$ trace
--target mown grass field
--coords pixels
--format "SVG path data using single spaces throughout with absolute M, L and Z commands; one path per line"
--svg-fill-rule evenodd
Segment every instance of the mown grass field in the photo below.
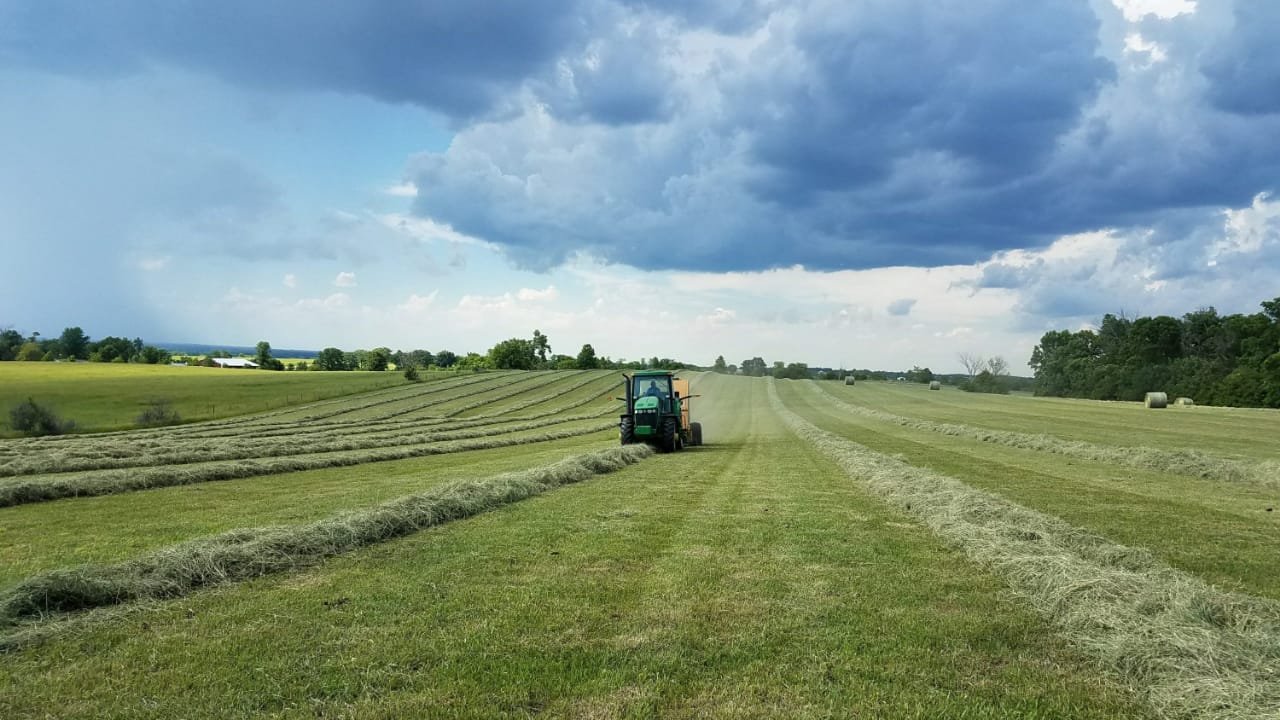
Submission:
M 704 424 L 707 446 L 605 466 L 517 492 L 525 478 L 554 463 L 616 452 L 617 373 L 598 371 L 461 377 L 175 428 L 0 443 L 0 563 L 0 717 L 888 717 L 941 718 L 1274 717 L 1280 710 L 1280 531 L 1267 442 L 1280 414 L 1211 409 L 1144 411 L 1122 404 L 987 397 L 912 387 L 694 376 L 695 418 Z M 266 536 L 268 549 L 348 525 L 366 534 L 314 559 L 275 558 L 245 569 L 242 548 Z M 1143 445 L 1200 451 L 1204 468 L 1221 461 L 1232 473 L 1185 474 L 1096 459 Z M 94 610 L 22 613 L 15 599 L 33 587 L 46 601 L 93 598 Z M 93 594 L 114 577 L 167 577 L 184 578 L 134 596 Z M 382 504 L 411 497 L 419 525 L 369 537 L 368 528 L 397 521 Z M 982 429 L 1051 434 L 1074 455 L 1019 445 Z M 254 474 L 285 460 L 306 468 Z M 158 487 L 139 489 L 128 478 L 155 478 Z M 938 422 L 974 430 L 940 432 Z
M 78 432 L 126 429 L 134 426 L 136 418 L 154 398 L 167 399 L 185 422 L 235 416 L 404 384 L 400 373 L 338 372 L 291 372 L 271 373 L 196 367 L 178 367 L 132 364 L 5 362 L 0 364 L 0 437 L 17 436 L 8 425 L 8 409 L 30 398 L 53 408 L 62 419 L 75 421 Z M 424 373 L 424 379 L 431 380 L 434 374 Z

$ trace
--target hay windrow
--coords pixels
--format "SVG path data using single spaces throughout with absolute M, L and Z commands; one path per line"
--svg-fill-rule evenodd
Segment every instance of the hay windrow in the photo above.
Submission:
M 1141 446 L 1107 446 L 1081 441 L 1067 440 L 1050 435 L 998 430 L 911 418 L 848 403 L 836 397 L 816 383 L 808 383 L 826 396 L 826 400 L 851 413 L 909 428 L 1030 450 L 1204 479 L 1251 483 L 1270 488 L 1280 488 L 1280 463 L 1273 461 L 1246 461 L 1220 457 L 1198 451 L 1181 449 L 1167 450 Z
M 253 459 L 417 445 L 442 441 L 467 439 L 547 428 L 551 426 L 589 419 L 589 415 L 575 415 L 537 421 L 490 419 L 452 422 L 445 426 L 418 426 L 410 424 L 376 433 L 328 433 L 266 438 L 239 438 L 231 440 L 174 440 L 164 443 L 145 442 L 131 443 L 121 441 L 88 446 L 83 453 L 68 452 L 34 453 L 0 464 L 0 476 L 5 477 L 189 464 L 208 462 Z
M 491 437 L 376 448 L 352 452 L 266 458 L 183 466 L 171 466 L 103 471 L 98 473 L 47 478 L 24 478 L 0 484 L 0 507 L 73 497 L 102 495 L 205 482 L 230 480 L 264 475 L 353 465 L 558 440 L 590 434 L 615 427 L 614 421 L 597 421 L 583 427 L 529 435 L 513 435 L 509 432 Z
M 117 564 L 94 564 L 42 573 L 26 580 L 0 596 L 0 623 L 11 629 L 34 619 L 139 600 L 180 597 L 206 586 L 223 584 L 308 567 L 334 556 L 407 535 L 446 522 L 470 516 L 637 463 L 654 452 L 646 445 L 629 445 L 583 454 L 546 466 L 473 481 L 460 481 L 389 501 L 366 510 L 343 513 L 324 520 L 297 527 L 271 527 L 235 530 L 154 552 Z M 11 646 L 22 633 L 0 638 L 0 650 Z
M 1021 597 L 1056 624 L 1071 642 L 1140 694 L 1164 717 L 1239 719 L 1280 718 L 1280 603 L 1215 589 L 1199 579 L 1159 563 L 1145 550 L 1123 546 L 931 470 L 915 467 L 818 428 L 785 407 L 771 382 L 768 389 L 771 406 L 793 431 L 840 465 L 851 478 L 865 484 L 873 493 L 921 521 L 948 544 L 961 550 L 972 560 L 1000 574 Z

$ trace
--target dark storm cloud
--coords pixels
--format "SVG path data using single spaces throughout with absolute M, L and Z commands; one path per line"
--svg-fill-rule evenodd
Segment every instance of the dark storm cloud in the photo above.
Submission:
M 649 269 L 747 270 L 801 264 L 814 269 L 973 263 L 1003 249 L 1041 247 L 1063 235 L 1107 228 L 1153 228 L 1148 250 L 1169 278 L 1195 274 L 1204 264 L 1201 249 L 1220 229 L 1221 208 L 1246 206 L 1257 193 L 1280 189 L 1280 54 L 1271 49 L 1280 24 L 1280 2 L 1236 0 L 1231 11 L 1215 5 L 1172 19 L 1128 24 L 1103 0 L 800 0 L 783 4 L 753 0 L 590 0 L 545 4 L 518 2 L 254 2 L 10 3 L 0 0 L 0 62 L 82 75 L 136 72 L 167 64 L 259 88 L 339 91 L 431 108 L 451 117 L 459 131 L 447 150 L 414 157 L 407 172 L 419 187 L 414 211 L 503 247 L 520 266 L 546 270 L 579 251 Z M 1030 284 L 1035 270 L 990 270 L 981 287 L 1004 288 Z M 1160 53 L 1125 54 L 1123 38 L 1138 31 L 1160 43 Z
M 1280 29 L 1280 4 L 1273 0 L 1235 0 L 1234 26 L 1230 36 L 1209 54 L 1204 65 L 1204 72 L 1211 82 L 1210 94 L 1215 104 L 1221 109 L 1240 114 L 1257 114 L 1280 113 L 1280 53 L 1276 50 Z
M 531 3 L 518 0 L 479 2 L 306 2 L 302 0 L 224 0 L 194 3 L 148 0 L 98 3 L 61 0 L 33 2 L 10 0 L 0 5 L 0 62 L 77 74 L 108 74 L 140 71 L 152 64 L 172 64 L 217 75 L 233 82 L 274 89 L 319 90 L 359 93 L 390 102 L 409 102 L 463 117 L 488 111 L 522 80 L 552 62 L 567 42 L 584 31 L 576 2 Z
M 627 7 L 647 11 L 654 14 L 673 16 L 692 26 L 710 28 L 723 32 L 731 33 L 749 30 L 768 16 L 771 3 L 766 0 L 623 0 L 622 4 Z
M 1116 74 L 1113 64 L 1099 57 L 1099 22 L 1087 5 L 1076 1 L 888 2 L 792 3 L 765 17 L 755 6 L 709 5 L 731 13 L 743 36 L 765 35 L 745 56 L 720 51 L 704 71 L 666 76 L 686 58 L 658 32 L 643 42 L 607 41 L 589 66 L 599 68 L 616 56 L 625 72 L 606 71 L 592 77 L 623 97 L 637 99 L 642 112 L 621 112 L 617 120 L 659 122 L 658 129 L 619 128 L 612 136 L 583 132 L 570 137 L 540 136 L 527 120 L 512 120 L 505 135 L 461 136 L 449 152 L 418 160 L 419 211 L 508 248 L 519 264 L 534 268 L 553 266 L 578 249 L 643 267 L 738 270 L 800 263 L 815 268 L 970 262 L 1003 248 L 1042 244 L 1058 234 L 1093 227 L 1069 207 L 1046 207 L 1045 200 L 1072 180 L 1050 174 L 1052 158 Z M 570 118 L 572 101 L 547 93 L 549 111 Z M 678 254 L 653 248 L 655 237 L 678 244 Z M 571 100 L 586 104 L 590 86 L 582 82 Z M 596 108 L 593 119 L 612 122 L 611 114 Z M 618 178 L 633 172 L 648 180 L 638 183 Z M 716 22 L 682 13 L 681 22 Z M 642 3 L 645 14 L 664 9 L 660 4 Z M 665 86 L 665 103 L 652 94 Z
M 1042 164 L 1058 138 L 1077 123 L 1082 110 L 1115 75 L 1111 64 L 1097 56 L 1097 20 L 1086 4 L 1070 0 L 1027 3 L 1016 0 L 987 0 L 983 2 L 837 3 L 803 15 L 794 34 L 782 39 L 799 54 L 796 58 L 778 51 L 769 72 L 750 78 L 738 94 L 738 117 L 754 131 L 756 156 L 777 174 L 777 185 L 801 201 L 816 192 L 857 188 L 886 181 L 899 160 L 923 153 L 938 153 L 963 167 L 975 183 L 991 184 L 1022 176 Z

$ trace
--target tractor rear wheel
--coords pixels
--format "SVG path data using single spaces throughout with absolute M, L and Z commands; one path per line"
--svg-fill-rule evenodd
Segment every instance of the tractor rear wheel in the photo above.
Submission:
M 701 424 L 697 422 L 694 422 L 690 424 L 691 445 L 696 446 L 700 446 L 703 444 L 702 435 L 702 428 Z
M 670 453 L 679 449 L 679 431 L 677 421 L 673 418 L 668 418 L 663 424 L 662 451 Z
M 620 444 L 624 445 L 635 444 L 634 427 L 634 419 L 630 417 L 623 417 L 620 422 Z

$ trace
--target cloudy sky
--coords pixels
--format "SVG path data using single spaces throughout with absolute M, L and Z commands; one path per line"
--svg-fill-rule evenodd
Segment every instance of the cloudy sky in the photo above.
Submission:
M 959 369 L 958 351 L 1005 355 L 1019 371 L 1044 330 L 1084 327 L 1106 312 L 1177 315 L 1204 306 L 1244 313 L 1280 293 L 1280 155 L 1280 3 L 1273 0 L 767 0 L 357 1 L 0 0 L 0 325 L 49 335 L 76 324 L 91 334 L 207 343 L 485 350 L 497 340 L 543 330 L 555 351 L 574 355 L 583 342 L 616 359 L 660 355 L 704 363 L 752 357 L 848 367 Z

